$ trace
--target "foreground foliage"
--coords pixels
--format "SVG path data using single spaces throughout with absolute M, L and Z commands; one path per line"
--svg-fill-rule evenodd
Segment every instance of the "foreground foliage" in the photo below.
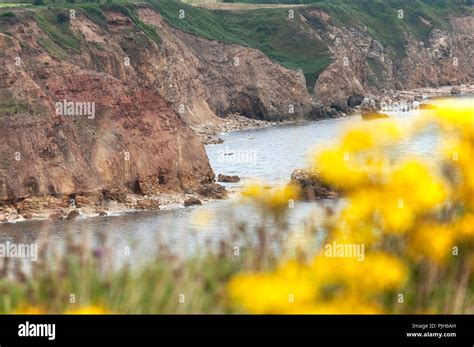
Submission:
M 409 134 L 404 134 L 397 124 L 383 121 L 351 130 L 333 147 L 318 153 L 315 157 L 314 167 L 326 182 L 343 192 L 347 200 L 346 206 L 336 213 L 326 216 L 325 225 L 326 236 L 321 246 L 309 252 L 302 248 L 298 258 L 284 260 L 273 271 L 240 273 L 231 280 L 227 290 L 236 304 L 253 313 L 461 313 L 473 311 L 474 289 L 471 274 L 474 267 L 473 247 L 474 237 L 474 174 L 472 167 L 474 148 L 474 117 L 471 99 L 440 102 L 433 115 L 426 115 Z M 390 149 L 407 136 L 416 136 L 428 126 L 436 126 L 445 142 L 437 155 L 429 161 L 417 157 L 399 158 Z M 364 258 L 345 253 L 327 253 L 325 245 L 334 246 L 338 244 L 364 246 Z M 261 204 L 261 192 L 254 189 L 253 199 Z M 268 201 L 268 209 L 272 209 L 273 201 Z

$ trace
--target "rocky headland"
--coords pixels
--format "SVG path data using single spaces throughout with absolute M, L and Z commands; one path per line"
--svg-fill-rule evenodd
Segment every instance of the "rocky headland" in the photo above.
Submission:
M 40 218 L 76 218 L 80 215 L 105 215 L 108 211 L 133 210 L 154 210 L 227 196 L 225 189 L 217 183 L 202 143 L 220 143 L 219 133 L 285 123 L 339 117 L 366 109 L 381 111 L 383 106 L 417 101 L 421 103 L 427 97 L 473 93 L 473 15 L 468 8 L 433 17 L 435 12 L 421 10 L 414 20 L 423 27 L 422 38 L 414 25 L 392 35 L 398 35 L 396 45 L 375 34 L 364 22 L 345 23 L 331 7 L 305 6 L 297 7 L 296 16 L 287 19 L 287 8 L 265 9 L 265 32 L 280 32 L 267 45 L 258 46 L 267 36 L 236 37 L 230 30 L 227 37 L 219 36 L 229 18 L 238 18 L 234 25 L 241 25 L 248 29 L 251 16 L 234 12 L 219 12 L 178 3 L 149 1 L 141 4 L 106 4 L 74 7 L 74 17 L 68 5 L 33 8 L 0 10 L 0 222 Z M 225 25 L 217 31 L 205 24 L 179 21 L 176 17 L 178 7 L 197 15 L 213 16 L 215 25 Z

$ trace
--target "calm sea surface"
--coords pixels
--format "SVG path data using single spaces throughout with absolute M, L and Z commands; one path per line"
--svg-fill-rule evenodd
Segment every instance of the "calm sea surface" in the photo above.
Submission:
M 225 201 L 214 201 L 201 206 L 154 212 L 128 213 L 116 216 L 98 217 L 55 222 L 47 221 L 33 221 L 0 225 L 0 241 L 4 242 L 8 240 L 19 243 L 31 243 L 40 239 L 61 250 L 67 234 L 79 237 L 88 234 L 93 243 L 103 238 L 107 240 L 109 247 L 117 251 L 116 262 L 139 262 L 156 254 L 158 242 L 165 243 L 176 255 L 185 256 L 205 251 L 228 237 L 230 229 L 243 222 L 250 226 L 258 220 L 254 207 L 243 204 L 236 193 L 233 198 Z M 222 134 L 225 143 L 206 146 L 209 159 L 216 174 L 239 175 L 243 181 L 236 184 L 226 184 L 232 191 L 237 191 L 245 181 L 258 179 L 271 184 L 286 183 L 294 169 L 305 167 L 309 163 L 310 154 L 319 149 L 329 146 L 345 128 L 355 124 L 367 124 L 380 121 L 363 121 L 359 115 L 295 125 L 273 126 L 268 128 Z M 411 152 L 429 161 L 433 159 L 433 154 L 440 142 L 436 129 L 428 129 L 413 140 L 407 141 L 395 149 L 398 155 L 404 156 Z M 334 204 L 334 201 L 322 201 L 318 203 L 296 203 L 294 208 L 290 210 L 290 228 L 295 229 L 310 219 L 318 220 L 322 205 Z M 390 113 L 393 119 L 408 127 L 418 116 L 417 111 Z

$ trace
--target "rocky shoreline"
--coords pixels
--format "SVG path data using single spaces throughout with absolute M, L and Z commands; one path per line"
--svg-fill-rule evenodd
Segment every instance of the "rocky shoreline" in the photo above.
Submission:
M 10 204 L 0 205 L 0 223 L 11 223 L 32 220 L 49 220 L 53 221 L 68 220 L 79 218 L 99 217 L 137 211 L 157 211 L 199 205 L 209 201 L 228 198 L 228 193 L 224 187 L 216 183 L 205 184 L 194 190 L 183 192 L 168 192 L 160 194 L 144 195 L 129 193 L 122 191 L 104 191 L 100 193 L 86 194 L 74 196 L 54 197 L 50 196 L 44 197 L 40 196 L 23 198 Z
M 425 104 L 429 104 L 429 99 L 456 96 L 474 95 L 474 84 L 463 84 L 455 86 L 444 86 L 436 88 L 424 87 L 426 88 L 418 88 L 411 90 L 403 90 L 399 91 L 393 90 L 382 90 L 379 95 L 370 95 L 364 96 L 359 104 L 353 107 L 352 112 L 360 112 L 364 117 L 364 113 L 374 116 L 369 118 L 386 118 L 385 112 L 405 112 L 417 108 L 421 105 Z
M 223 133 L 235 131 L 240 131 L 252 129 L 269 127 L 280 123 L 262 120 L 251 119 L 239 114 L 235 113 L 227 116 L 216 122 L 207 122 L 190 126 L 196 133 L 205 145 L 212 144 L 218 144 L 223 142 L 223 139 L 219 136 Z
M 7 223 L 31 220 L 52 220 L 52 221 L 104 216 L 135 211 L 153 211 L 173 209 L 197 205 L 218 199 L 224 199 L 236 192 L 229 191 L 216 182 L 203 184 L 197 189 L 181 192 L 168 192 L 148 195 L 129 193 L 121 191 L 104 191 L 100 193 L 86 194 L 74 196 L 67 196 L 60 198 L 51 196 L 41 197 L 27 197 L 11 203 L 0 205 L 0 223 Z M 455 86 L 446 86 L 438 88 L 419 88 L 407 91 L 384 91 L 378 96 L 369 95 L 364 97 L 360 105 L 356 105 L 350 110 L 351 114 L 358 113 L 364 108 L 364 104 L 376 104 L 375 108 L 380 109 L 383 103 L 389 104 L 406 105 L 418 101 L 422 103 L 430 98 L 467 95 L 474 94 L 474 84 L 469 84 Z M 205 144 L 223 143 L 219 135 L 226 132 L 260 128 L 295 122 L 273 122 L 251 119 L 238 114 L 231 114 L 217 123 L 206 123 L 192 127 Z M 303 190 L 303 200 L 310 201 L 338 197 L 338 192 L 324 185 L 317 177 L 303 169 L 296 169 L 292 175 L 290 184 L 295 184 Z M 218 182 L 236 181 L 238 177 L 219 175 Z
M 355 114 L 367 112 L 372 113 L 372 112 L 379 113 L 382 117 L 373 116 L 369 118 L 386 118 L 385 114 L 379 111 L 408 111 L 415 105 L 426 103 L 428 99 L 433 98 L 469 95 L 474 95 L 474 84 L 462 84 L 454 86 L 443 86 L 435 88 L 431 87 L 416 88 L 411 90 L 382 90 L 378 95 L 361 95 L 358 101 L 354 101 L 354 104 L 348 109 L 347 114 Z M 292 120 L 288 120 L 279 122 L 251 119 L 237 113 L 233 113 L 221 118 L 219 122 L 208 122 L 190 126 L 205 145 L 224 143 L 221 134 L 228 132 L 263 128 L 271 126 L 311 121 L 308 119 L 303 119 L 298 121 Z M 340 116 L 345 116 L 346 113 L 339 112 Z

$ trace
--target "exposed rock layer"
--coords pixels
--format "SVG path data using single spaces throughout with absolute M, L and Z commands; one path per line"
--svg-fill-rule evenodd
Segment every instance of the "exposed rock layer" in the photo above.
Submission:
M 330 25 L 330 17 L 327 13 L 325 16 L 318 16 L 327 22 L 324 30 L 317 30 L 327 43 L 333 55 L 333 61 L 327 69 L 321 73 L 315 85 L 314 95 L 316 99 L 326 105 L 330 105 L 339 110 L 345 111 L 354 106 L 354 100 L 362 101 L 361 96 L 373 95 L 379 97 L 391 90 L 408 90 L 420 87 L 438 87 L 446 85 L 455 85 L 474 82 L 474 17 L 454 18 L 450 19 L 452 31 L 443 31 L 433 28 L 430 33 L 427 45 L 415 39 L 410 33 L 406 33 L 403 56 L 395 57 L 387 53 L 387 48 L 367 33 L 351 28 Z
M 4 99 L 9 97 L 13 106 L 10 112 L 0 117 L 0 199 L 6 201 L 37 195 L 64 195 L 82 192 L 96 192 L 102 194 L 105 189 L 117 189 L 143 194 L 190 189 L 215 180 L 203 146 L 195 134 L 154 87 L 153 72 L 160 67 L 147 64 L 160 47 L 148 40 L 147 47 L 141 46 L 118 28 L 114 28 L 120 15 L 112 13 L 108 20 L 111 30 L 108 34 L 86 18 L 79 18 L 71 22 L 71 29 L 83 38 L 81 53 L 59 60 L 37 43 L 46 36 L 34 21 L 22 22 L 11 26 L 12 37 L 0 35 L 1 62 L 0 89 Z M 63 100 L 93 104 L 96 114 L 57 114 L 56 103 Z M 126 56 L 130 57 L 131 65 L 123 64 Z M 100 49 L 94 43 L 100 42 L 104 45 Z
M 337 112 L 313 101 L 307 90 L 304 77 L 301 72 L 289 70 L 273 62 L 259 50 L 237 45 L 226 44 L 197 37 L 178 30 L 172 27 L 154 10 L 146 7 L 139 10 L 140 18 L 146 23 L 157 27 L 163 42 L 161 50 L 156 63 L 161 66 L 157 80 L 160 92 L 166 99 L 172 101 L 176 109 L 190 125 L 211 120 L 215 122 L 221 121 L 216 116 L 223 117 L 233 113 L 239 113 L 250 118 L 272 121 L 325 118 L 338 116 Z

